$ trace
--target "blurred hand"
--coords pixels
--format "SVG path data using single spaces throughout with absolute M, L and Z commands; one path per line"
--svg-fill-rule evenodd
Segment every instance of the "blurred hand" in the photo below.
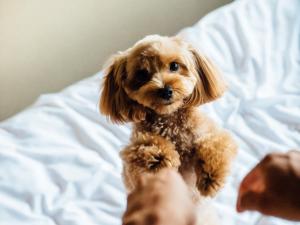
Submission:
M 142 178 L 134 191 L 128 196 L 127 207 L 126 211 L 123 217 L 123 225 L 166 225 L 170 224 L 175 225 L 195 225 L 195 206 L 192 202 L 186 184 L 178 173 L 170 169 L 164 169 L 157 174 L 153 175 L 148 175 Z
M 266 215 L 270 215 L 292 220 L 300 220 L 300 151 L 291 151 L 285 154 L 274 153 L 267 155 L 243 180 L 240 186 L 238 199 L 237 202 L 237 208 L 238 212 L 242 212 L 246 210 L 256 210 Z

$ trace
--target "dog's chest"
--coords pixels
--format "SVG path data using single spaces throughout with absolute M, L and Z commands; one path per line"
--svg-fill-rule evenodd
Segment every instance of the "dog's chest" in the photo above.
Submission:
M 172 114 L 174 115 L 170 116 L 156 116 L 149 121 L 143 123 L 143 127 L 145 131 L 153 133 L 153 134 L 161 136 L 169 140 L 175 145 L 176 149 L 182 156 L 188 154 L 193 150 L 194 144 L 194 135 L 190 126 L 190 122 L 188 117 L 185 113 L 180 112 Z

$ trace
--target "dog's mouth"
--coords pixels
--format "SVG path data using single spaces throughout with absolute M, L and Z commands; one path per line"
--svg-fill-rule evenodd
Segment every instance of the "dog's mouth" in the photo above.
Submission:
M 171 100 L 161 100 L 154 103 L 153 101 L 152 105 L 156 108 L 159 107 L 157 108 L 164 107 L 168 107 L 175 103 L 175 101 L 170 99 Z
M 153 104 L 151 108 L 159 114 L 168 114 L 173 112 L 178 109 L 182 105 L 182 101 L 178 101 L 172 100 L 173 101 L 168 100 L 170 101 L 162 101 L 158 103 L 154 104 Z
M 170 105 L 174 103 L 174 101 L 164 101 L 162 104 L 166 106 Z
M 162 99 L 160 98 L 158 102 L 159 104 L 163 106 L 167 106 L 172 105 L 175 101 L 176 103 L 176 99 L 173 97 L 169 99 Z

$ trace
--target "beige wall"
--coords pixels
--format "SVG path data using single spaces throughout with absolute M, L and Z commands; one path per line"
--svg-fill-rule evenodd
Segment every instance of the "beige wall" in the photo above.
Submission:
M 30 104 L 42 93 L 57 91 L 70 84 L 85 77 L 89 76 L 100 70 L 103 62 L 112 53 L 126 48 L 145 35 L 155 33 L 167 35 L 172 35 L 185 26 L 191 25 L 208 12 L 217 7 L 229 2 L 228 0 L 105 0 L 0 0 L 0 120 L 7 118 Z

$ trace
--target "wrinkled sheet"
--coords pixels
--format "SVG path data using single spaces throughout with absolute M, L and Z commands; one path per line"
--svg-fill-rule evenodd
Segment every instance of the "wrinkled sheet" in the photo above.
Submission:
M 125 206 L 125 192 L 121 179 L 121 162 L 118 156 L 119 150 L 128 143 L 130 132 L 130 125 L 112 125 L 98 113 L 99 86 L 102 72 L 75 84 L 58 93 L 42 95 L 35 104 L 12 118 L 0 123 L 0 225 L 38 224 L 85 225 L 121 225 L 120 218 Z M 239 145 L 239 153 L 225 188 L 217 196 L 215 204 L 224 225 L 255 225 L 297 224 L 253 213 L 245 213 L 239 216 L 235 211 L 236 191 L 242 178 L 255 163 L 270 151 L 283 151 L 300 146 L 300 0 L 242 0 L 234 2 L 211 13 L 194 25 L 181 31 L 179 35 L 210 57 L 219 68 L 228 84 L 228 91 L 222 99 L 202 107 L 204 111 L 218 123 L 232 132 Z

